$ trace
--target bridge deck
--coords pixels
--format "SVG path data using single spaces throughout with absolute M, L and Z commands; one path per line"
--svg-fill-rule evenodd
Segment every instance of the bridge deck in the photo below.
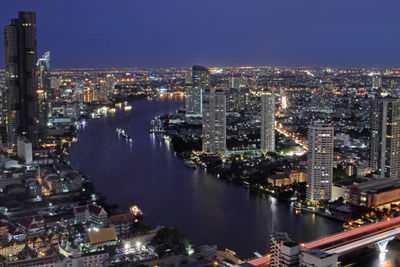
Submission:
M 384 232 L 364 238 L 362 238 L 356 241 L 344 244 L 344 245 L 336 247 L 331 249 L 325 250 L 324 251 L 331 254 L 335 253 L 339 255 L 353 251 L 358 249 L 378 242 L 392 237 L 397 235 L 400 234 L 400 227 L 397 227 L 397 228 Z
M 379 232 L 383 230 L 389 230 L 400 226 L 400 217 L 392 219 L 382 222 L 369 225 L 353 230 L 346 232 L 344 232 L 330 236 L 308 243 L 303 246 L 306 248 L 311 249 L 316 248 L 320 248 L 326 246 L 344 241 L 350 241 L 355 238 L 365 235 L 374 233 L 375 232 Z

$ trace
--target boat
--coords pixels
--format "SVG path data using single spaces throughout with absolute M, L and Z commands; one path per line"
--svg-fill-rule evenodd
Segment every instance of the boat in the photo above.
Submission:
M 197 166 L 193 161 L 189 160 L 185 160 L 184 163 L 184 165 L 191 168 L 195 168 L 196 170 Z
M 250 187 L 250 186 L 249 182 L 245 181 L 244 183 L 243 181 L 243 187 L 247 189 L 251 188 Z
M 118 135 L 119 136 L 123 137 L 123 138 L 131 143 L 133 142 L 133 139 L 127 134 L 125 130 L 120 128 L 116 128 L 116 132 Z

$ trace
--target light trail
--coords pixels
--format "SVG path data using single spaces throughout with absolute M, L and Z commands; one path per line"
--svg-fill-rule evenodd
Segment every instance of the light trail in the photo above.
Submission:
M 380 229 L 384 227 L 394 227 L 400 225 L 400 217 L 396 218 L 382 222 L 366 226 L 353 230 L 346 232 L 342 232 L 342 233 L 327 237 L 304 245 L 304 247 L 310 249 L 314 248 L 334 242 L 335 242 L 358 235 L 367 233 L 368 231 L 372 231 Z
M 331 254 L 335 253 L 340 255 L 341 254 L 363 247 L 367 246 L 386 239 L 397 235 L 400 234 L 400 227 L 397 228 L 389 231 L 384 232 L 380 234 L 358 240 L 354 242 L 348 243 L 342 246 L 327 250 L 324 252 Z
M 287 137 L 292 139 L 295 143 L 301 146 L 301 151 L 295 152 L 290 152 L 285 155 L 288 155 L 302 156 L 305 155 L 308 151 L 308 147 L 305 141 L 300 137 L 290 132 L 284 128 L 283 127 L 281 124 L 276 122 L 275 125 L 275 129 L 281 134 Z

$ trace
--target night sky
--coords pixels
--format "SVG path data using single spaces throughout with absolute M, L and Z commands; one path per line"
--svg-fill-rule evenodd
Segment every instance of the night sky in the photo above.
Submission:
M 19 10 L 37 11 L 39 55 L 49 49 L 52 53 L 53 67 L 128 67 L 189 66 L 195 64 L 210 66 L 270 65 L 313 66 L 353 66 L 400 67 L 400 0 L 196 0 L 0 0 L 0 25 L 6 26 Z M 0 67 L 4 67 L 3 33 L 1 35 L 0 62 Z

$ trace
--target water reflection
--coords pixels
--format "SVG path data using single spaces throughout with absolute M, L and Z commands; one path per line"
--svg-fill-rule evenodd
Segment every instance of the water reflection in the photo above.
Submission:
M 73 166 L 78 166 L 94 183 L 97 190 L 103 192 L 109 202 L 116 203 L 123 209 L 127 209 L 129 205 L 136 204 L 143 210 L 146 221 L 153 225 L 161 225 L 177 227 L 186 233 L 195 244 L 216 244 L 222 249 L 229 248 L 236 251 L 243 257 L 252 256 L 254 251 L 265 253 L 269 247 L 269 237 L 273 231 L 285 231 L 301 242 L 315 239 L 320 235 L 330 234 L 341 230 L 341 223 L 320 217 L 312 217 L 310 213 L 294 214 L 288 203 L 278 201 L 278 200 L 217 179 L 203 170 L 195 170 L 185 167 L 181 159 L 173 155 L 169 142 L 164 142 L 149 134 L 150 122 L 156 115 L 174 111 L 183 106 L 183 102 L 178 98 L 166 98 L 150 101 L 141 101 L 130 103 L 133 107 L 131 112 L 117 111 L 115 115 L 92 121 L 80 132 L 78 142 L 73 144 L 71 151 L 71 161 Z M 124 128 L 134 140 L 131 149 L 125 141 L 115 138 L 115 128 Z

